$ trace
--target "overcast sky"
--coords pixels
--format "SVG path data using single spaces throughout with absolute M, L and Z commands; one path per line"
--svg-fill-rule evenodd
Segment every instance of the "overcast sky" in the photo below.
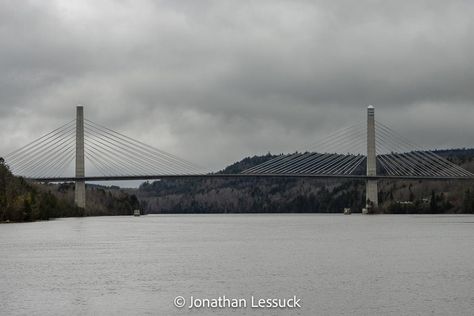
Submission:
M 364 119 L 367 104 L 375 104 L 377 118 L 414 142 L 434 147 L 474 146 L 474 1 L 243 1 L 175 1 L 98 0 L 34 1 L 0 0 L 0 156 L 73 119 L 76 104 L 84 104 L 86 118 L 211 169 L 219 169 L 248 155 L 295 150 L 336 129 Z

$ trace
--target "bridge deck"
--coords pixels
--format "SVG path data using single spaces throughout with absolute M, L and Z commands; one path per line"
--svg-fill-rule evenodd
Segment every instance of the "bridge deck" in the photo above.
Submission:
M 377 176 L 355 175 L 343 175 L 321 174 L 199 174 L 165 175 L 141 175 L 119 176 L 97 176 L 75 177 L 62 177 L 40 178 L 28 178 L 28 180 L 39 182 L 62 182 L 83 181 L 87 181 L 91 182 L 96 181 L 114 181 L 137 180 L 179 179 L 206 178 L 312 178 L 335 179 L 370 180 L 474 180 L 474 177 L 461 177 L 455 176 L 451 177 L 443 176 L 401 176 L 383 175 Z

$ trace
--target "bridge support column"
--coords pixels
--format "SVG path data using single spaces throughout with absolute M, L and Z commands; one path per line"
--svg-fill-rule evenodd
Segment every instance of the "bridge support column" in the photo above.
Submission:
M 370 105 L 367 110 L 367 177 L 376 177 L 376 150 L 375 127 L 375 111 L 374 107 Z M 369 212 L 373 211 L 374 209 L 378 207 L 378 187 L 377 180 L 372 180 L 368 179 L 366 186 L 366 207 Z
M 82 106 L 77 106 L 76 111 L 76 145 L 75 178 L 83 178 L 85 175 L 85 169 L 84 146 L 84 112 Z M 75 187 L 75 202 L 76 206 L 80 207 L 85 209 L 86 205 L 86 196 L 85 181 L 76 180 Z

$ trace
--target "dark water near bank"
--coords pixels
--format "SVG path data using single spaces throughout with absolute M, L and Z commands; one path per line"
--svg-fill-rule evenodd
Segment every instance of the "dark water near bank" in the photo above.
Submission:
M 205 315 L 209 314 L 256 315 L 474 315 L 474 216 L 426 216 L 260 215 L 169 215 L 163 216 L 75 218 L 33 223 L 0 225 L 0 315 Z M 223 295 L 234 298 L 286 298 L 295 295 L 301 299 L 302 308 L 278 310 L 244 308 L 240 309 L 179 309 L 173 306 L 173 298 L 179 295 L 184 297 L 215 298 Z

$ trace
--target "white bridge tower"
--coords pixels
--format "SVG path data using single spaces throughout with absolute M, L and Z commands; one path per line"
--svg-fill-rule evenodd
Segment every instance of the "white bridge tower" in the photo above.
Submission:
M 81 178 L 85 177 L 85 168 L 84 145 L 84 113 L 83 106 L 77 106 L 76 111 L 76 135 L 75 174 L 75 178 Z M 75 186 L 75 202 L 76 206 L 85 209 L 86 205 L 86 196 L 85 181 L 76 179 Z
M 367 110 L 367 175 L 368 177 L 366 187 L 366 207 L 369 212 L 373 211 L 374 209 L 378 207 L 378 190 L 377 179 L 370 179 L 370 177 L 376 177 L 377 174 L 376 169 L 376 150 L 375 127 L 375 111 L 374 106 L 370 105 Z

